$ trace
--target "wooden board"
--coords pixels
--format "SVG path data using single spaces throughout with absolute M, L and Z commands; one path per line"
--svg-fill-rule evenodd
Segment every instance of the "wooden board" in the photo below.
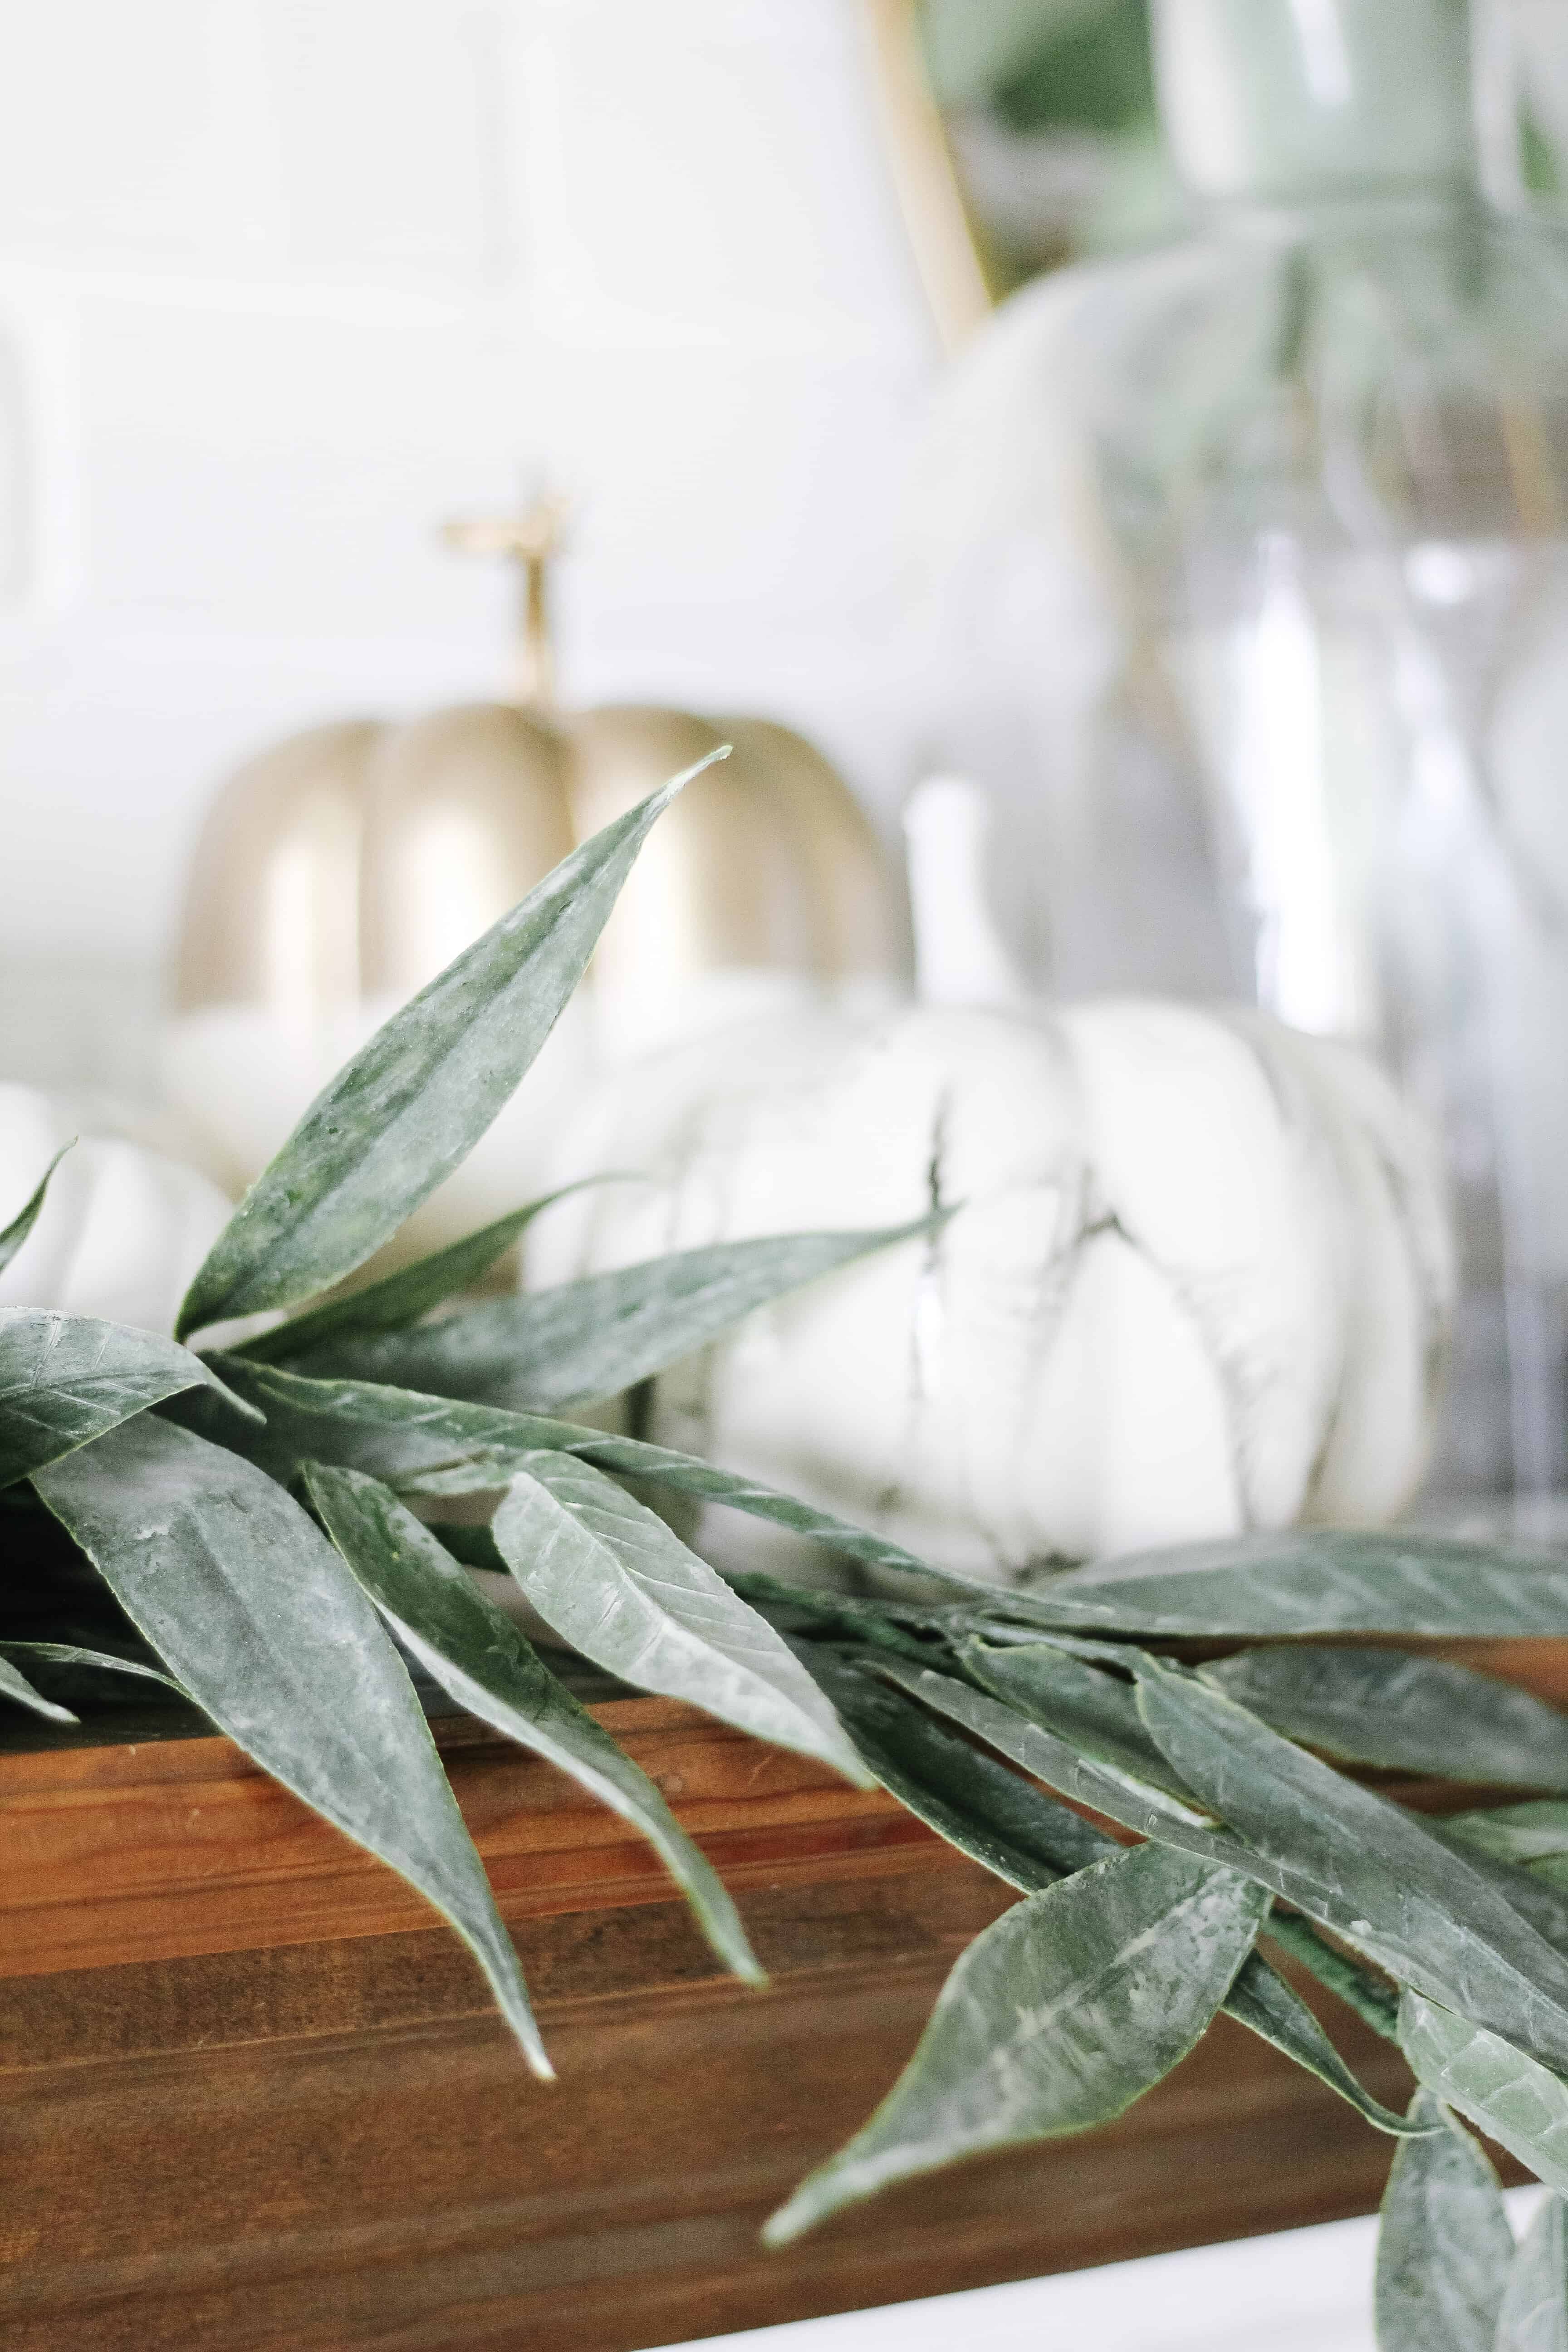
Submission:
M 1113 2128 L 906 2187 L 778 2256 L 760 2252 L 757 2227 L 796 2179 L 866 2116 L 909 2053 L 952 1958 L 1012 1897 L 892 1804 L 666 1701 L 626 1698 L 595 1710 L 659 1783 L 734 1888 L 773 1983 L 751 1993 L 721 1978 L 647 1850 L 554 1773 L 463 1721 L 441 1730 L 448 1766 L 524 1958 L 561 2079 L 552 2088 L 528 2077 L 463 1950 L 402 1885 L 215 1738 L 0 1755 L 0 2347 L 14 2352 L 321 2352 L 345 2346 L 391 2352 L 614 2352 L 1367 2210 L 1380 2194 L 1390 2147 L 1322 2087 L 1226 2020 L 1176 2074 Z M 1338 2011 L 1335 2037 L 1384 2097 L 1406 2095 L 1397 2056 Z

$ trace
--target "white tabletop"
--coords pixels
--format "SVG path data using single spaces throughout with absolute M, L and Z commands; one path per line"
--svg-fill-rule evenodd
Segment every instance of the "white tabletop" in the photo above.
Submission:
M 1371 2309 L 1376 2222 L 1367 2218 L 858 2313 L 702 2339 L 670 2352 L 1375 2352 Z M 1525 2227 L 1541 2192 L 1526 2189 L 1510 2195 L 1510 2214 L 1517 2233 Z

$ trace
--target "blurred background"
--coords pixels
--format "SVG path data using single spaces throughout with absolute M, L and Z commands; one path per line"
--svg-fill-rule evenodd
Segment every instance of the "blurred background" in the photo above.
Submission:
M 105 0 L 9 5 L 0 138 L 0 1061 L 10 1075 L 80 1081 L 142 1072 L 183 876 L 205 801 L 237 758 L 309 721 L 496 691 L 506 670 L 512 592 L 501 568 L 456 561 L 436 536 L 447 514 L 507 505 L 546 480 L 574 506 L 557 593 L 563 688 L 569 700 L 646 696 L 764 709 L 814 730 L 886 820 L 946 719 L 910 615 L 910 469 L 944 357 L 975 319 L 933 313 L 888 107 L 888 19 L 910 17 L 945 121 L 991 292 L 1000 295 L 1044 269 L 1169 235 L 1183 203 L 1156 122 L 1144 0 L 153 0 L 131 14 Z M 1483 37 L 1488 173 L 1502 192 L 1555 203 L 1568 125 L 1568 48 L 1554 0 L 1492 0 Z
M 1384 1052 L 1445 1130 L 1462 1204 L 1471 1304 L 1459 1348 L 1493 1404 L 1471 1465 L 1481 1485 L 1563 1483 L 1568 1417 L 1568 1094 L 1554 1072 L 1568 1002 L 1568 845 L 1557 748 L 1568 736 L 1568 26 L 1553 0 L 58 0 L 45 12 L 4 0 L 8 66 L 0 101 L 0 1076 L 114 1097 L 135 1118 L 168 1078 L 166 1024 L 246 999 L 247 1045 L 208 1028 L 183 1101 L 248 1059 L 287 989 L 244 966 L 261 877 L 306 872 L 248 817 L 191 860 L 226 777 L 301 729 L 405 719 L 515 693 L 521 541 L 546 512 L 559 551 L 533 564 L 534 656 L 550 605 L 556 706 L 530 687 L 533 717 L 630 701 L 658 707 L 638 757 L 690 737 L 688 712 L 787 722 L 826 755 L 880 842 L 896 900 L 905 798 L 933 770 L 976 777 L 995 812 L 987 884 L 1009 986 L 1228 993 Z M 813 969 L 898 987 L 909 968 L 888 908 Z M 318 839 L 283 942 L 315 927 L 296 1000 L 331 963 Z M 299 1061 L 307 1097 L 350 1038 L 330 1023 Z M 425 975 L 414 937 L 374 1003 Z M 1504 1396 L 1528 1356 L 1533 1403 Z

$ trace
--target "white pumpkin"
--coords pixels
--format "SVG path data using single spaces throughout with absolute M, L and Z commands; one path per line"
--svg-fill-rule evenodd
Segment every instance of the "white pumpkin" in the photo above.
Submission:
M 59 1162 L 37 1223 L 0 1276 L 0 1307 L 49 1307 L 167 1332 L 190 1280 L 231 1213 L 231 1203 L 200 1173 L 132 1141 L 114 1138 L 83 1137 Z M 0 1084 L 0 1232 L 23 1210 L 52 1157 L 79 1131 L 59 1099 L 21 1084 Z
M 732 1337 L 657 1381 L 648 1433 L 868 1523 L 942 1564 L 998 1581 L 1047 1561 L 1316 1519 L 1363 1524 L 1395 1514 L 1422 1476 L 1454 1277 L 1440 1175 L 1427 1140 L 1379 1074 L 1360 1057 L 1255 1017 L 1154 1002 L 1105 1001 L 1067 1009 L 920 1007 L 859 1023 L 825 1017 L 763 1024 L 625 1069 L 577 1118 L 554 1174 L 635 1167 L 653 1181 L 576 1195 L 535 1229 L 530 1279 L 559 1280 L 672 1249 L 797 1229 L 896 1224 L 941 1204 L 957 1212 L 938 1235 L 880 1255 L 751 1318 Z M 729 1557 L 777 1558 L 788 1543 L 723 1513 L 701 1535 Z
M 619 1071 L 567 1129 L 553 1176 L 636 1167 L 653 1181 L 576 1195 L 533 1231 L 529 1277 L 553 1281 L 679 1247 L 815 1226 L 894 1225 L 940 1205 L 956 1212 L 938 1235 L 881 1255 L 769 1309 L 655 1384 L 651 1433 L 863 1520 L 944 1565 L 1002 1580 L 1045 1562 L 1313 1519 L 1346 1525 L 1393 1517 L 1417 1486 L 1425 1462 L 1456 1276 L 1441 1176 L 1432 1143 L 1379 1073 L 1361 1056 L 1251 1014 L 1124 999 L 1056 1010 L 1031 1002 L 992 924 L 985 890 L 987 805 L 970 783 L 948 776 L 922 785 L 909 807 L 910 878 L 921 1005 L 890 1016 L 780 1018 Z M 704 1534 L 730 1558 L 788 1549 L 795 1574 L 820 1556 L 722 1513 Z

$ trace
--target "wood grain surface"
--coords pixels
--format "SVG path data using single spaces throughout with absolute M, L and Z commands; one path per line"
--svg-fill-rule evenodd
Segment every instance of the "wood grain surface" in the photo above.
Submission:
M 1278 2054 L 1224 2020 L 1178 2072 L 1113 2127 L 905 2187 L 776 2256 L 759 2250 L 757 2226 L 797 2179 L 861 2121 L 894 2078 L 956 1953 L 1012 1896 L 891 1804 L 665 1700 L 614 1699 L 594 1710 L 657 1780 L 731 1885 L 773 1981 L 756 1993 L 721 1979 L 648 1850 L 553 1772 L 467 1722 L 439 1728 L 449 1769 L 524 1960 L 561 2080 L 543 2087 L 526 2075 L 465 1952 L 399 1882 L 216 1738 L 171 1738 L 0 1756 L 0 2346 L 7 2352 L 615 2352 L 1363 2211 L 1380 2195 L 1391 2145 Z M 1384 2098 L 1406 2095 L 1398 2057 L 1339 2011 L 1334 2037 Z M 1568 1645 L 1521 1661 L 1536 1688 L 1568 1688 Z

